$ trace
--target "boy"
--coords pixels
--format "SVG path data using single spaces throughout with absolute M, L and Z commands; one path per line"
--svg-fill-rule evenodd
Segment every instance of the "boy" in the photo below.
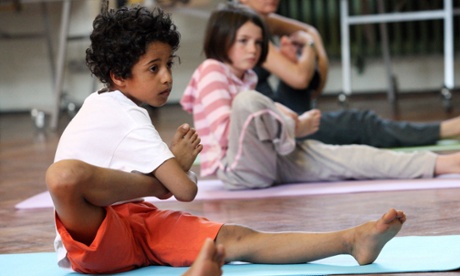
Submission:
M 87 63 L 92 73 L 105 84 L 106 88 L 94 93 L 87 98 L 79 112 L 69 124 L 61 137 L 56 154 L 55 163 L 51 165 L 46 174 L 46 181 L 54 203 L 57 234 L 55 245 L 58 255 L 58 265 L 84 273 L 112 273 L 130 270 L 140 266 L 157 265 L 188 266 L 192 264 L 204 242 L 211 258 L 198 258 L 187 275 L 199 275 L 200 265 L 211 259 L 218 265 L 224 257 L 222 245 L 225 249 L 225 261 L 245 261 L 257 263 L 291 263 L 306 262 L 338 254 L 351 254 L 359 264 L 366 264 L 374 261 L 387 241 L 396 235 L 406 219 L 404 212 L 391 209 L 378 220 L 345 230 L 326 233 L 291 232 L 275 233 L 259 232 L 243 226 L 218 223 L 184 213 L 157 209 L 153 204 L 142 201 L 141 197 L 154 196 L 163 199 L 173 196 L 180 201 L 192 201 L 197 193 L 196 177 L 189 171 L 195 158 L 202 148 L 195 130 L 186 125 L 179 126 L 169 149 L 161 139 L 151 122 L 146 111 L 139 106 L 143 103 L 158 107 L 165 104 L 172 88 L 171 69 L 179 43 L 179 34 L 168 16 L 158 9 L 150 11 L 142 7 L 129 7 L 108 11 L 106 4 L 94 21 L 90 47 L 87 51 Z M 208 239 L 214 240 L 219 247 L 210 249 Z

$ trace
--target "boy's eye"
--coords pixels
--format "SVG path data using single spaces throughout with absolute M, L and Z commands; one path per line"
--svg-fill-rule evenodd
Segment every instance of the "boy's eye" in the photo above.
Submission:
M 155 66 L 150 67 L 150 69 L 148 69 L 152 72 L 157 72 L 158 70 L 158 66 L 155 65 Z
M 169 61 L 167 64 L 168 68 L 171 69 L 175 64 L 175 62 L 173 61 Z

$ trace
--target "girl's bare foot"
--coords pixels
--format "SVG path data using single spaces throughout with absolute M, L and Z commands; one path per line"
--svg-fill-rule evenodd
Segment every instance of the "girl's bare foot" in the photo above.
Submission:
M 172 141 L 170 145 L 170 149 L 176 158 L 180 165 L 186 172 L 189 171 L 198 154 L 200 153 L 202 149 L 201 140 L 195 130 L 187 124 L 183 124 L 177 129 Z
M 441 122 L 440 127 L 440 137 L 441 139 L 450 138 L 460 138 L 460 116 L 459 116 Z
M 391 209 L 386 213 L 377 221 L 372 221 L 356 227 L 351 242 L 351 250 L 350 254 L 357 260 L 360 265 L 368 264 L 374 262 L 380 253 L 385 244 L 397 234 L 406 220 L 406 216 L 402 211 L 398 211 L 394 209 Z
M 198 256 L 191 267 L 186 272 L 183 276 L 217 276 L 222 275 L 222 267 L 224 263 L 224 259 L 225 255 L 224 249 L 222 245 L 216 246 L 211 239 L 207 239 L 204 244 Z
M 298 117 L 295 132 L 296 139 L 297 138 L 305 137 L 314 133 L 319 129 L 320 123 L 321 112 L 317 109 L 313 109 L 308 111 L 307 111 L 302 114 Z

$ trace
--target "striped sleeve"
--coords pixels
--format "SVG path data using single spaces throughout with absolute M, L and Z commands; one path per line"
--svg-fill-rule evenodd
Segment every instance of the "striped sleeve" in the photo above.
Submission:
M 228 143 L 228 133 L 231 109 L 232 97 L 229 91 L 229 81 L 224 67 L 219 63 L 210 63 L 201 71 L 201 80 L 197 85 L 198 97 L 198 101 L 201 102 L 203 109 L 201 113 L 205 118 L 195 118 L 198 119 L 206 119 L 207 126 L 214 137 L 219 143 L 221 147 L 226 148 Z

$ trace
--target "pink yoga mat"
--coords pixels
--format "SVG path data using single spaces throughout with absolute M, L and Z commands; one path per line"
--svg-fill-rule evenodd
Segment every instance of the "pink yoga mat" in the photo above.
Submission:
M 348 181 L 287 184 L 264 189 L 233 191 L 225 190 L 220 180 L 202 180 L 198 182 L 199 190 L 195 200 L 245 199 L 290 196 L 312 195 L 329 194 L 352 193 L 406 190 L 435 189 L 450 188 L 460 188 L 460 175 L 446 175 L 433 179 L 373 180 Z M 46 191 L 29 198 L 19 203 L 15 206 L 18 209 L 52 208 L 53 204 L 49 193 Z M 155 197 L 146 197 L 145 200 L 151 202 L 156 202 L 161 201 Z M 166 201 L 176 201 L 173 197 Z

